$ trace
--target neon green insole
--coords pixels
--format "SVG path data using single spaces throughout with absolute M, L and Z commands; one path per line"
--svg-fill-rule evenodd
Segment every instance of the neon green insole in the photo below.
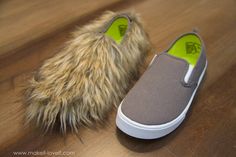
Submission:
M 201 42 L 199 38 L 195 35 L 193 34 L 190 34 L 186 35 L 177 40 L 174 44 L 167 53 L 174 56 L 185 60 L 190 64 L 194 66 L 195 66 L 200 55 L 201 49 Z
M 112 23 L 108 29 L 105 33 L 105 34 L 113 39 L 116 43 L 120 44 L 120 43 L 122 40 L 126 32 L 128 24 L 128 19 L 124 17 L 120 17 L 116 19 L 112 22 Z

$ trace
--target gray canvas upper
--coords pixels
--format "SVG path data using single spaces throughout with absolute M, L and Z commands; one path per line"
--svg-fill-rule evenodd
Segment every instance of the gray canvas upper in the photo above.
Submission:
M 184 109 L 187 105 L 196 86 L 200 76 L 205 66 L 206 62 L 206 56 L 204 50 L 204 46 L 203 44 L 199 59 L 193 70 L 188 83 L 184 82 L 184 78 L 188 69 L 188 64 L 185 60 L 171 56 L 165 52 L 156 57 L 153 62 L 133 88 L 132 88 L 123 101 L 121 108 L 123 114 L 132 120 L 142 124 L 151 125 L 158 125 L 163 124 L 175 119 L 179 115 L 183 112 Z

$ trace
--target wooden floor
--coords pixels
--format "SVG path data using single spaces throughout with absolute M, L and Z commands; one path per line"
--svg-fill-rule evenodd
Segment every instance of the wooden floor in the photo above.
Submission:
M 158 157 L 236 157 L 236 151 L 236 0 L 181 0 L 148 0 L 144 1 L 104 0 L 94 1 L 60 0 L 50 1 L 2 0 L 0 4 L 0 116 L 0 157 L 21 156 L 25 155 L 14 155 L 14 153 L 25 152 L 40 153 L 58 153 L 63 152 L 68 154 L 64 156 L 89 157 L 145 157 L 149 156 Z M 25 106 L 22 102 L 23 98 L 21 92 L 22 86 L 27 85 L 27 80 L 32 76 L 32 72 L 40 66 L 44 60 L 57 52 L 68 39 L 75 27 L 83 25 L 101 14 L 105 10 L 119 11 L 124 10 L 135 10 L 140 13 L 152 41 L 158 53 L 166 49 L 171 42 L 180 34 L 190 31 L 194 28 L 198 30 L 204 39 L 207 50 L 208 67 L 206 76 L 192 105 L 191 109 L 182 125 L 175 131 L 166 137 L 155 140 L 140 140 L 132 138 L 124 134 L 116 128 L 115 121 L 116 111 L 111 112 L 106 126 L 97 130 L 92 130 L 81 127 L 79 137 L 70 133 L 63 137 L 57 133 L 53 133 L 45 135 L 34 129 L 24 125 Z M 153 57 L 150 55 L 148 61 Z

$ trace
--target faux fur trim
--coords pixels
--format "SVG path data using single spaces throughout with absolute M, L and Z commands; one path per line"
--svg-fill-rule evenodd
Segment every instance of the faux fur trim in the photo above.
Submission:
M 101 17 L 93 21 L 89 24 L 77 29 L 73 34 L 73 38 L 64 49 L 51 58 L 45 61 L 35 76 L 31 81 L 26 93 L 27 101 L 29 105 L 27 111 L 27 120 L 36 122 L 36 124 L 43 127 L 46 131 L 54 126 L 55 122 L 59 121 L 62 132 L 66 132 L 68 125 L 73 131 L 78 132 L 79 125 L 92 126 L 96 122 L 102 122 L 111 109 L 113 104 L 117 106 L 125 95 L 133 77 L 138 75 L 139 66 L 144 62 L 144 58 L 150 47 L 149 40 L 141 24 L 138 16 L 134 13 L 116 13 L 108 11 L 104 13 Z M 129 16 L 131 22 L 122 43 L 118 44 L 113 40 L 100 31 L 108 24 L 111 19 L 121 15 Z

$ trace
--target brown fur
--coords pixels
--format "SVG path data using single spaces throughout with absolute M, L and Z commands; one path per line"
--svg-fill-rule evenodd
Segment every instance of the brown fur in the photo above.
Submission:
M 120 13 L 105 12 L 100 18 L 77 30 L 73 34 L 73 38 L 62 51 L 46 61 L 39 70 L 36 77 L 31 80 L 30 85 L 27 90 L 27 99 L 29 103 L 27 114 L 28 121 L 35 121 L 38 125 L 42 126 L 47 130 L 54 126 L 56 120 L 58 120 L 62 131 L 65 132 L 68 126 L 73 130 L 77 132 L 80 125 L 92 126 L 96 122 L 101 122 L 111 109 L 113 104 L 117 106 L 126 93 L 132 78 L 138 74 L 139 67 L 143 62 L 146 54 L 150 46 L 148 37 L 144 31 L 139 19 L 134 13 L 125 13 L 133 20 L 130 26 L 125 37 L 120 45 L 99 31 L 114 17 Z

